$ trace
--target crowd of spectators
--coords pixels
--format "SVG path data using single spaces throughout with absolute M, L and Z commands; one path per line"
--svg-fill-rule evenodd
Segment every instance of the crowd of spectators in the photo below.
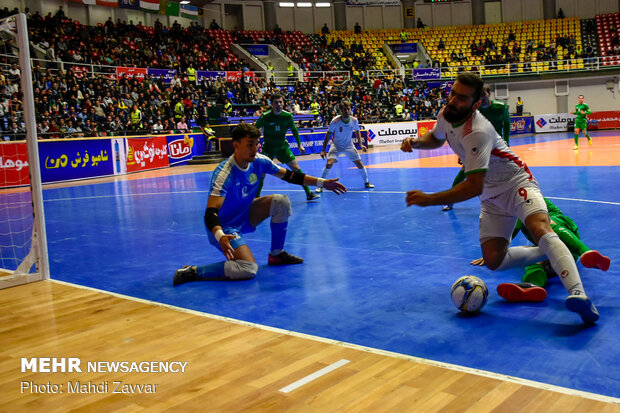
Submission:
M 221 30 L 215 21 L 207 30 L 197 22 L 190 23 L 189 27 L 183 27 L 175 20 L 171 27 L 164 26 L 157 18 L 152 28 L 145 26 L 140 21 L 136 24 L 119 19 L 115 22 L 110 18 L 103 24 L 95 26 L 86 26 L 66 16 L 61 5 L 56 13 L 42 16 L 38 11 L 30 14 L 27 10 L 30 42 L 46 52 L 47 67 L 56 68 L 56 61 L 71 62 L 78 64 L 99 65 L 99 72 L 105 66 L 118 66 L 164 68 L 174 68 L 184 72 L 190 65 L 199 70 L 225 70 L 234 71 L 243 70 L 244 64 L 230 51 L 230 43 L 221 43 L 212 30 Z M 286 42 L 282 30 L 276 26 L 276 30 L 264 32 L 264 37 L 257 40 L 261 43 L 270 43 L 277 47 L 305 70 L 334 70 L 332 66 L 325 62 L 321 53 L 314 46 L 307 44 L 302 45 L 291 42 Z M 254 43 L 255 39 L 236 29 L 231 32 L 232 43 Z M 16 13 L 16 9 L 10 12 L 5 8 L 5 14 Z
M 353 43 L 348 49 L 345 45 L 343 39 L 338 39 L 325 47 L 327 51 L 333 53 L 339 57 L 343 62 L 345 70 L 361 72 L 372 69 L 375 59 L 367 50 L 365 50 L 361 43 Z
M 118 19 L 115 24 L 110 17 L 103 25 L 93 26 L 86 26 L 65 16 L 61 6 L 55 14 L 49 13 L 44 17 L 37 12 L 29 16 L 28 21 L 31 42 L 46 51 L 46 59 L 52 62 L 47 65 L 55 68 L 55 61 L 71 62 L 107 66 L 125 66 L 159 68 L 177 68 L 184 71 L 192 63 L 197 69 L 214 70 L 241 70 L 242 64 L 219 43 L 213 40 L 207 31 L 196 22 L 185 28 L 175 21 L 171 27 L 163 26 L 157 18 L 153 27 L 146 27 L 140 21 L 136 26 L 132 20 L 127 23 Z
M 338 102 L 346 98 L 352 101 L 355 115 L 362 122 L 428 119 L 436 116 L 446 97 L 446 90 L 431 87 L 426 83 L 396 78 L 368 79 L 370 84 L 352 79 L 345 82 L 330 80 L 310 80 L 278 89 L 271 79 L 243 76 L 239 82 L 214 79 L 199 83 L 188 78 L 187 68 L 246 71 L 243 63 L 231 58 L 226 47 L 210 37 L 210 30 L 221 30 L 214 20 L 207 31 L 196 22 L 184 29 L 176 22 L 170 27 L 165 27 L 157 20 L 152 28 L 110 19 L 104 24 L 95 27 L 83 25 L 65 16 L 61 6 L 55 14 L 48 13 L 44 18 L 37 12 L 28 15 L 31 42 L 47 51 L 48 61 L 36 65 L 33 72 L 37 125 L 41 138 L 53 138 L 154 133 L 165 133 L 175 130 L 186 130 L 193 126 L 203 126 L 216 114 L 221 113 L 217 121 L 225 122 L 230 116 L 249 117 L 259 115 L 269 108 L 269 96 L 275 89 L 286 94 L 287 110 L 295 114 L 313 114 L 313 120 L 302 126 L 314 127 L 326 126 L 337 113 Z M 6 60 L 0 75 L 0 128 L 3 136 L 16 140 L 24 136 L 23 105 L 18 81 L 21 75 L 15 62 Z M 148 77 L 141 81 L 123 77 L 117 79 L 101 70 L 97 73 L 77 73 L 71 64 L 84 63 L 103 66 L 129 66 L 177 69 L 178 74 L 169 85 L 159 78 Z M 313 45 L 302 47 L 283 41 L 281 28 L 277 27 L 260 42 L 272 43 L 298 62 L 307 70 L 332 70 Z M 483 59 L 485 65 L 517 62 L 522 49 L 515 41 L 513 32 L 499 48 L 490 39 L 470 45 L 472 54 Z M 592 50 L 581 50 L 573 35 L 546 45 L 529 40 L 525 46 L 526 60 L 533 55 L 539 61 L 554 61 L 559 46 L 569 55 L 589 54 Z M 341 39 L 330 44 L 326 49 L 342 58 L 347 69 L 361 71 L 372 68 L 373 59 L 359 42 L 347 49 Z M 249 43 L 253 41 L 246 32 L 234 30 L 232 34 L 234 42 Z M 14 46 L 9 39 L 2 46 L 8 56 Z M 451 58 L 455 61 L 464 61 L 463 52 L 453 52 Z M 18 11 L 5 8 L 0 12 L 4 17 Z M 324 25 L 323 35 L 330 30 Z
M 74 72 L 40 68 L 37 64 L 33 71 L 34 104 L 39 135 L 41 139 L 124 135 L 132 134 L 169 133 L 207 125 L 213 113 L 219 114 L 216 121 L 226 123 L 228 116 L 248 117 L 257 116 L 268 109 L 270 94 L 277 90 L 286 94 L 287 109 L 294 114 L 314 114 L 313 120 L 300 126 L 315 127 L 326 126 L 337 113 L 338 103 L 346 97 L 353 102 L 355 115 L 363 122 L 372 122 L 430 118 L 435 116 L 445 96 L 438 89 L 429 89 L 425 82 L 410 84 L 400 79 L 375 82 L 376 89 L 354 81 L 338 82 L 331 80 L 316 80 L 297 83 L 291 87 L 280 88 L 263 77 L 249 78 L 241 82 L 218 79 L 205 80 L 201 83 L 189 82 L 187 76 L 177 76 L 168 84 L 160 77 L 148 77 L 143 80 L 122 77 L 118 80 L 104 75 L 76 77 Z M 0 128 L 5 139 L 22 139 L 25 134 L 22 97 L 19 85 L 20 69 L 14 64 L 0 73 Z M 313 103 L 318 103 L 315 113 L 311 111 Z M 400 105 L 403 111 L 395 110 Z
M 34 101 L 38 132 L 42 139 L 154 133 L 167 133 L 207 125 L 210 115 L 221 113 L 219 121 L 225 122 L 230 116 L 248 117 L 259 115 L 269 108 L 269 96 L 276 89 L 282 92 L 270 79 L 242 77 L 239 82 L 214 79 L 199 83 L 188 80 L 186 68 L 247 70 L 241 63 L 228 58 L 228 51 L 217 42 L 209 38 L 209 30 L 220 30 L 215 21 L 206 31 L 196 22 L 184 29 L 176 22 L 169 29 L 157 21 L 152 28 L 109 19 L 105 24 L 94 27 L 86 26 L 66 17 L 61 6 L 55 14 L 49 13 L 43 18 L 37 11 L 31 15 L 27 9 L 31 43 L 45 49 L 47 60 L 33 68 Z M 356 116 L 363 122 L 376 122 L 388 119 L 414 119 L 435 116 L 437 108 L 435 96 L 419 84 L 415 89 L 400 80 L 384 82 L 375 90 L 352 80 L 344 83 L 328 80 L 312 80 L 295 84 L 283 90 L 287 96 L 287 110 L 295 114 L 313 114 L 313 120 L 301 125 L 311 127 L 326 126 L 337 113 L 338 103 L 345 98 L 352 99 Z M 22 139 L 25 135 L 22 96 L 19 85 L 20 72 L 15 59 L 9 59 L 0 73 L 0 128 L 5 139 Z M 141 80 L 107 75 L 100 67 L 97 74 L 82 72 L 70 63 L 106 66 L 133 66 L 177 69 L 179 74 L 168 85 L 163 79 L 151 77 Z M 276 46 L 303 65 L 305 70 L 331 70 L 314 47 L 307 45 L 302 49 L 283 41 L 281 29 L 277 28 L 263 40 Z M 363 71 L 372 67 L 372 59 L 359 43 L 349 49 L 335 41 L 329 49 L 344 58 L 347 68 Z M 236 30 L 232 32 L 234 41 L 250 44 L 252 40 Z M 7 55 L 11 55 L 13 46 L 10 39 L 4 45 Z M 5 9 L 1 13 L 6 16 L 18 11 Z

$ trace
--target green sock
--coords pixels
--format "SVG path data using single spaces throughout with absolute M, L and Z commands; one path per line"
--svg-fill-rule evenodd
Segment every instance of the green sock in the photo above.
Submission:
M 575 134 L 574 137 L 575 144 L 577 147 L 578 143 L 578 139 L 579 139 L 577 134 Z
M 465 177 L 465 174 L 462 168 L 461 168 L 458 173 L 453 182 L 452 187 L 453 187 L 464 181 Z
M 544 287 L 546 285 L 548 277 L 542 265 L 538 263 L 537 264 L 533 264 L 526 267 L 525 272 L 522 278 L 522 282 L 528 282 L 536 285 L 540 287 Z
M 560 239 L 568 248 L 570 252 L 574 255 L 580 256 L 584 253 L 591 250 L 591 248 L 587 247 L 573 232 L 564 227 L 555 224 L 551 226 L 553 230 L 557 233 Z
M 588 133 L 585 133 L 585 137 L 586 136 L 588 140 L 592 140 L 591 139 Z
M 303 188 L 307 196 L 311 194 L 311 190 L 310 190 L 309 186 L 305 186 L 304 184 Z M 298 169 L 297 172 L 302 173 L 304 172 L 300 169 Z

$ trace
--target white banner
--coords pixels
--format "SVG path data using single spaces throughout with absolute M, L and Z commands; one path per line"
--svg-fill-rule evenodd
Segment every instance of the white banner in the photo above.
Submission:
M 368 133 L 368 137 L 369 143 L 375 146 L 400 144 L 405 137 L 418 137 L 418 129 L 417 122 L 400 122 L 398 123 L 366 124 L 364 125 Z
M 568 131 L 568 124 L 569 120 L 574 121 L 575 117 L 576 116 L 568 113 L 562 113 L 558 114 L 552 114 L 534 115 L 534 125 L 536 133 L 564 131 Z

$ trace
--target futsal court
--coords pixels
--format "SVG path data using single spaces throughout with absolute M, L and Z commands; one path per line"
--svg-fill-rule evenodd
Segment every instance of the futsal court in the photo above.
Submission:
M 406 208 L 405 192 L 414 188 L 429 192 L 448 189 L 458 171 L 457 158 L 446 145 L 438 150 L 403 153 L 396 147 L 374 149 L 361 156 L 375 189 L 366 190 L 355 166 L 344 157 L 333 167 L 329 178 L 339 177 L 349 191 L 341 196 L 325 191 L 317 202 L 307 203 L 302 189 L 268 175 L 262 194 L 282 193 L 288 195 L 293 205 L 285 249 L 306 259 L 302 265 L 267 267 L 271 233 L 267 221 L 253 233 L 244 235 L 260 267 L 254 280 L 234 282 L 196 282 L 172 287 L 174 270 L 186 264 L 199 265 L 223 260 L 223 256 L 209 244 L 203 222 L 211 171 L 180 167 L 133 175 L 112 182 L 84 181 L 44 189 L 44 201 L 52 279 L 259 325 L 484 371 L 620 399 L 620 287 L 619 246 L 620 222 L 620 134 L 616 131 L 595 131 L 591 148 L 582 137 L 579 151 L 573 151 L 572 133 L 561 133 L 511 138 L 512 149 L 526 162 L 539 182 L 544 195 L 577 222 L 584 243 L 613 259 L 608 272 L 578 266 L 586 291 L 600 311 L 600 321 L 593 327 L 584 326 L 579 316 L 564 309 L 566 292 L 557 278 L 550 279 L 547 299 L 540 303 L 507 303 L 494 291 L 501 282 L 519 282 L 524 269 L 493 272 L 485 268 L 471 266 L 468 262 L 481 256 L 478 240 L 479 199 L 456 204 L 451 212 L 443 212 L 440 206 Z M 487 305 L 476 316 L 462 316 L 450 300 L 450 286 L 458 278 L 469 273 L 485 280 L 490 293 Z M 320 177 L 325 161 L 314 155 L 297 157 L 303 172 Z M 521 234 L 513 242 L 526 246 L 527 241 Z

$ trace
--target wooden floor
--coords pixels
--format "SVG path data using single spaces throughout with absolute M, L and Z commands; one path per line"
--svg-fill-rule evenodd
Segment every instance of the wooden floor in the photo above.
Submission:
M 603 397 L 471 371 L 446 368 L 406 357 L 239 323 L 181 310 L 138 301 L 51 281 L 42 281 L 0 291 L 3 310 L 0 316 L 0 412 L 132 411 L 269 412 L 297 411 L 312 412 L 465 412 L 620 412 L 620 404 L 606 403 Z M 173 361 L 188 362 L 184 373 L 88 373 L 86 363 L 95 361 Z M 75 357 L 81 360 L 82 373 L 21 373 L 22 357 Z M 281 389 L 344 358 L 348 363 L 288 393 Z M 108 384 L 106 394 L 77 394 L 68 392 L 68 382 L 77 383 Z M 62 394 L 34 394 L 21 388 L 30 382 L 40 385 L 62 385 Z M 116 382 L 141 386 L 147 390 L 157 390 L 154 394 L 129 393 L 115 394 Z

